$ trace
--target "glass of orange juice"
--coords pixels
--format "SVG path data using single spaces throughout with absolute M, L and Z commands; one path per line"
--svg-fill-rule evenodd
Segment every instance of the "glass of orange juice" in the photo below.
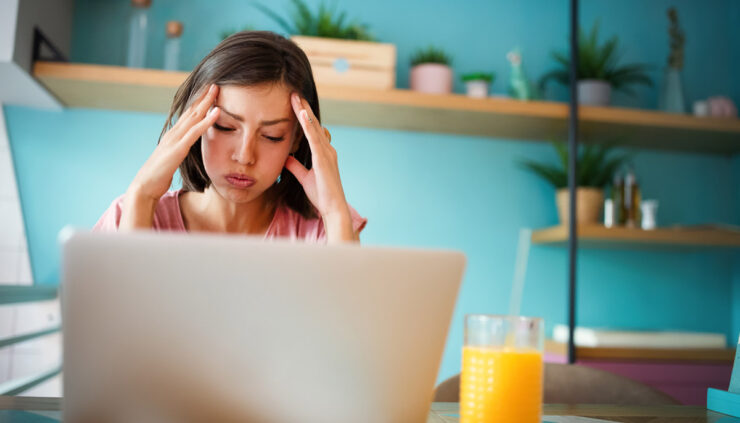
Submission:
M 540 423 L 543 397 L 543 360 L 544 324 L 542 318 L 473 314 L 465 317 L 464 341 L 460 382 L 460 423 Z

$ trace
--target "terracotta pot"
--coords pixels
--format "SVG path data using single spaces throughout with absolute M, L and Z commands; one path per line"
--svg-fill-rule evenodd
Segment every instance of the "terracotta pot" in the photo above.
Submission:
M 597 224 L 601 223 L 601 215 L 604 199 L 603 190 L 590 187 L 579 187 L 577 190 L 577 224 Z M 569 190 L 565 188 L 556 191 L 556 202 L 561 225 L 567 225 L 569 217 Z
M 452 71 L 450 67 L 445 65 L 439 64 L 428 63 L 417 65 L 411 68 L 410 79 L 410 85 L 412 90 L 428 93 L 439 94 L 448 94 L 452 92 Z
M 609 83 L 601 80 L 587 80 L 579 80 L 577 86 L 578 92 L 579 104 L 585 105 L 602 106 L 610 106 L 611 87 Z

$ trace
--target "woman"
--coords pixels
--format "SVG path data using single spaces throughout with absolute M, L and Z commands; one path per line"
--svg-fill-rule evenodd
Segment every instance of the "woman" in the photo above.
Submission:
M 137 174 L 125 194 L 115 200 L 95 226 L 94 230 L 121 230 L 147 229 L 185 231 L 201 231 L 262 235 L 266 239 L 279 237 L 315 242 L 359 241 L 359 233 L 367 222 L 347 204 L 340 179 L 336 152 L 330 144 L 332 135 L 320 124 L 319 101 L 309 61 L 303 51 L 291 41 L 271 32 L 247 31 L 235 34 L 223 41 L 200 62 L 178 90 L 156 149 Z M 179 168 L 184 187 L 176 191 L 169 191 L 175 171 Z

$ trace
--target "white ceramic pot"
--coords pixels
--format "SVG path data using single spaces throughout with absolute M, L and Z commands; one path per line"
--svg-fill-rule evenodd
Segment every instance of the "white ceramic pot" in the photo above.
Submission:
M 602 106 L 606 106 L 610 105 L 611 87 L 609 83 L 601 80 L 593 80 L 588 79 L 579 81 L 577 86 L 578 92 L 579 104 L 583 105 Z
M 479 98 L 484 98 L 488 97 L 489 85 L 488 81 L 482 80 L 473 80 L 465 82 L 466 88 L 466 93 L 468 97 Z
M 448 94 L 452 92 L 452 71 L 449 66 L 438 64 L 427 63 L 418 65 L 411 68 L 410 77 L 410 85 L 412 90 L 428 93 L 439 94 Z

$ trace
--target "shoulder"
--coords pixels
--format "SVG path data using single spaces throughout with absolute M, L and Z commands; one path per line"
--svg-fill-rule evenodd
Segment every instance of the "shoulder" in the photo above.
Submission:
M 308 242 L 326 242 L 326 235 L 324 225 L 321 217 L 311 218 L 306 218 L 296 211 L 285 205 L 279 205 L 276 210 L 275 215 L 266 235 L 266 238 L 289 238 L 293 240 L 300 240 Z M 359 234 L 365 227 L 367 223 L 367 218 L 361 216 L 354 208 L 350 206 L 350 212 L 352 219 L 353 229 Z
M 179 203 L 179 196 L 182 190 L 176 190 L 174 191 L 169 191 L 164 195 L 160 199 L 155 210 L 153 229 L 158 230 L 186 231 L 183 221 Z M 93 227 L 93 231 L 117 231 L 121 217 L 123 205 L 125 201 L 125 193 L 114 199 L 108 208 Z

